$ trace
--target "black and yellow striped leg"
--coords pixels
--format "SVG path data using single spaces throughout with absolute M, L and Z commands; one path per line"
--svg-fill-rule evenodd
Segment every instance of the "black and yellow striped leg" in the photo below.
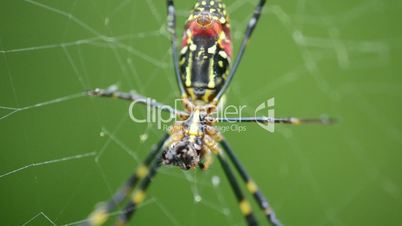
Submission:
M 218 100 L 220 99 L 227 89 L 233 77 L 236 72 L 242 58 L 246 49 L 246 47 L 251 36 L 258 22 L 263 8 L 266 2 L 266 0 L 259 0 L 259 2 L 255 9 L 255 10 L 251 19 L 250 19 L 243 38 L 239 51 L 233 64 L 231 68 L 230 72 L 224 85 L 218 94 L 215 99 Z
M 140 166 L 136 169 L 135 174 L 131 175 L 124 185 L 118 189 L 118 190 L 108 202 L 104 204 L 99 207 L 90 215 L 86 221 L 81 224 L 81 226 L 93 226 L 102 225 L 107 219 L 110 213 L 115 210 L 120 203 L 123 202 L 128 195 L 136 186 L 140 180 L 147 176 L 149 169 L 148 171 L 149 166 L 156 158 L 161 152 L 163 146 L 166 141 L 170 136 L 166 133 L 162 138 L 151 150 L 145 159 Z
M 275 214 L 273 210 L 270 206 L 267 200 L 256 184 L 248 174 L 226 141 L 223 139 L 220 143 L 223 148 L 230 159 L 234 165 L 236 169 L 241 176 L 244 182 L 246 183 L 248 191 L 253 194 L 254 197 L 256 201 L 264 212 L 268 220 L 272 225 L 276 226 L 280 226 L 281 224 L 279 220 L 277 219 Z
M 129 220 L 133 215 L 137 207 L 142 203 L 145 198 L 145 194 L 151 183 L 152 179 L 156 174 L 158 169 L 161 165 L 162 164 L 160 156 L 156 161 L 153 162 L 152 166 L 148 172 L 145 178 L 141 182 L 137 190 L 132 193 L 132 195 L 131 199 L 124 209 L 116 223 L 116 226 L 122 226 L 126 225 Z
M 167 0 L 167 11 L 168 15 L 167 19 L 168 31 L 170 33 L 171 39 L 171 46 L 173 62 L 175 72 L 177 81 L 181 94 L 184 94 L 185 92 L 183 85 L 180 81 L 181 81 L 180 74 L 179 61 L 177 49 L 177 45 L 176 24 L 176 14 L 173 0 Z
M 221 150 L 220 150 L 217 156 L 226 176 L 228 179 L 230 183 L 232 189 L 239 203 L 240 207 L 240 209 L 246 220 L 248 226 L 258 226 L 257 220 L 256 219 L 252 211 L 250 204 L 246 199 L 240 187 L 238 182 L 235 177 L 228 163 L 225 159 Z

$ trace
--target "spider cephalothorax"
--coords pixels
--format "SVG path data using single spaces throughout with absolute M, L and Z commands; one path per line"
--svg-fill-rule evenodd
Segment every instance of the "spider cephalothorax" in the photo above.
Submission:
M 198 138 L 192 143 L 187 136 L 182 140 L 174 143 L 164 152 L 162 156 L 163 160 L 163 163 L 167 165 L 171 164 L 187 170 L 193 168 L 198 165 L 201 158 L 202 145 L 202 141 Z
M 167 143 L 167 147 L 162 156 L 162 162 L 167 165 L 175 165 L 187 170 L 199 166 L 205 169 L 205 164 L 202 164 L 206 154 L 216 150 L 217 146 L 216 142 L 221 138 L 214 127 L 212 127 L 214 122 L 208 117 L 216 110 L 213 104 L 203 105 L 194 105 L 190 100 L 186 99 L 184 100 L 185 106 L 189 114 L 183 117 L 183 121 L 176 122 L 174 126 L 170 129 L 171 138 Z

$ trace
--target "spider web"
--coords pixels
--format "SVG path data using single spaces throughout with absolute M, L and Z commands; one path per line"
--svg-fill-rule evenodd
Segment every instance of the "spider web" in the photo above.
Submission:
M 228 95 L 228 103 L 243 104 L 254 107 L 271 97 L 275 97 L 277 116 L 317 116 L 324 114 L 338 117 L 341 123 L 333 127 L 279 127 L 276 133 L 269 134 L 255 125 L 247 125 L 247 132 L 230 131 L 225 134 L 240 158 L 269 199 L 282 222 L 287 225 L 399 225 L 402 220 L 398 211 L 402 208 L 400 152 L 402 137 L 400 111 L 402 92 L 400 60 L 402 56 L 402 34 L 397 24 L 402 8 L 401 2 L 363 1 L 351 1 L 347 3 L 298 0 L 291 2 L 268 2 L 260 23 L 253 37 Z M 171 63 L 169 40 L 166 30 L 164 1 L 146 0 L 95 1 L 91 0 L 58 1 L 36 0 L 14 1 L 1 2 L 0 67 L 0 205 L 3 225 L 74 225 L 83 220 L 99 202 L 107 200 L 137 166 L 162 133 L 154 124 L 135 124 L 127 117 L 128 102 L 86 97 L 83 91 L 116 84 L 123 90 L 132 90 L 171 105 L 178 93 Z M 184 172 L 178 169 L 166 167 L 160 170 L 134 220 L 139 225 L 245 225 L 229 186 L 216 161 L 207 172 L 194 171 Z M 232 20 L 233 43 L 238 47 L 245 27 L 257 0 L 227 0 L 226 4 Z M 182 25 L 193 3 L 189 1 L 175 1 L 178 12 L 178 34 L 182 33 Z M 252 205 L 261 222 L 265 223 L 256 205 Z M 145 110 L 138 110 L 138 115 L 145 115 Z M 112 213 L 112 218 L 119 214 L 120 210 Z M 248 108 L 247 114 L 253 115 L 253 110 Z

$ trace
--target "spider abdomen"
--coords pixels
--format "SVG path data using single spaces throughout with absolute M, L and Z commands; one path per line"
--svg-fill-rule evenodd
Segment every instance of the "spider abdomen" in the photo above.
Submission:
M 232 52 L 232 47 L 230 37 L 230 30 L 229 19 L 226 13 L 224 4 L 219 1 L 200 0 L 196 4 L 192 13 L 187 21 L 183 38 L 180 59 L 180 68 L 181 80 L 186 92 L 192 100 L 201 100 L 206 102 L 210 102 L 220 90 L 225 83 L 229 68 Z

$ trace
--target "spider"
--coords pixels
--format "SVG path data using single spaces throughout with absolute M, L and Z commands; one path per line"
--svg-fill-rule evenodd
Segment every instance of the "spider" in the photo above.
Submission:
M 258 22 L 266 0 L 259 0 L 254 12 L 248 24 L 238 53 L 232 65 L 232 48 L 230 30 L 230 22 L 224 4 L 221 0 L 198 0 L 186 22 L 181 46 L 180 57 L 177 51 L 176 20 L 176 14 L 173 0 L 167 0 L 167 25 L 171 40 L 173 64 L 185 111 L 174 110 L 166 105 L 155 101 L 149 102 L 145 96 L 132 92 L 121 92 L 115 86 L 107 89 L 95 89 L 89 92 L 89 96 L 112 97 L 130 101 L 134 101 L 169 112 L 182 120 L 175 123 L 170 129 L 152 149 L 142 163 L 110 200 L 97 207 L 81 225 L 101 225 L 107 221 L 109 215 L 130 195 L 130 198 L 117 220 L 116 225 L 126 225 L 138 206 L 144 199 L 152 179 L 161 165 L 174 165 L 186 170 L 198 167 L 203 170 L 207 169 L 211 159 L 211 153 L 216 155 L 239 203 L 240 210 L 249 226 L 259 225 L 250 206 L 225 156 L 226 154 L 237 172 L 265 215 L 268 222 L 275 226 L 281 225 L 274 212 L 264 195 L 242 165 L 225 139 L 215 126 L 216 122 L 247 122 L 295 124 L 310 123 L 328 124 L 331 120 L 325 119 L 271 118 L 265 117 L 230 118 L 217 117 L 213 115 L 217 110 L 218 104 L 233 78 L 245 51 L 248 41 Z

